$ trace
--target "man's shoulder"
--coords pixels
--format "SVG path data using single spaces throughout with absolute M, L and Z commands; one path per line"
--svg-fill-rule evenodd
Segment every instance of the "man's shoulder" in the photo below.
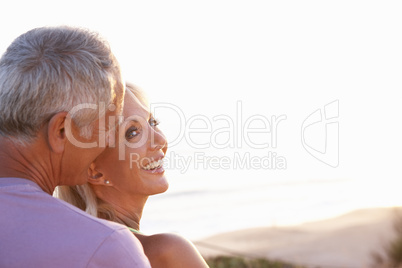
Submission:
M 116 230 L 125 228 L 121 225 L 93 217 L 81 210 L 67 203 L 44 192 L 33 182 L 28 180 L 16 178 L 5 180 L 1 177 L 0 182 L 1 203 L 8 208 L 5 214 L 12 215 L 17 214 L 20 216 L 14 220 L 22 219 L 27 218 L 40 218 L 40 222 L 47 222 L 50 226 L 55 225 L 59 225 L 60 232 L 67 231 L 71 225 L 76 227 L 77 230 L 84 230 L 85 227 L 89 227 L 95 230 L 99 233 L 105 233 L 107 236 Z
M 0 260 L 18 262 L 18 266 L 23 266 L 33 259 L 41 261 L 37 265 L 50 267 L 106 267 L 102 263 L 116 262 L 114 263 L 138 262 L 142 265 L 146 260 L 141 246 L 125 226 L 92 217 L 79 209 L 42 191 L 30 182 L 8 183 L 4 181 L 0 185 L 0 212 L 2 216 L 0 236 L 0 247 L 6 250 L 0 252 Z M 13 266 L 0 261 L 0 265 Z M 66 262 L 61 266 L 60 262 Z

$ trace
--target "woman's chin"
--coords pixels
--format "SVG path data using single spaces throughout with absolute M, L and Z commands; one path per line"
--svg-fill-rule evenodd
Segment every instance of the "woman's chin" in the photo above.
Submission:
M 169 187 L 169 184 L 164 175 L 157 179 L 159 180 L 155 180 L 155 176 L 152 181 L 148 179 L 146 183 L 147 185 L 145 189 L 146 189 L 148 195 L 150 196 L 159 194 L 163 193 L 167 191 Z
M 169 184 L 166 178 L 164 177 L 163 176 L 163 181 L 161 183 L 160 188 L 157 194 L 159 194 L 163 193 L 167 191 L 169 187 Z

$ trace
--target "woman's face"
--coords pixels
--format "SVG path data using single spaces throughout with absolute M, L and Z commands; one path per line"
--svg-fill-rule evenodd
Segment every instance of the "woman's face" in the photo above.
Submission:
M 95 171 L 103 174 L 103 178 L 110 181 L 110 185 L 120 192 L 123 193 L 138 195 L 151 195 L 161 193 L 167 190 L 168 183 L 164 175 L 163 160 L 167 150 L 167 142 L 165 137 L 161 131 L 157 127 L 158 123 L 150 113 L 148 109 L 131 91 L 127 90 L 125 96 L 123 114 L 124 119 L 117 132 L 117 139 L 116 146 L 107 148 L 97 159 L 94 163 Z

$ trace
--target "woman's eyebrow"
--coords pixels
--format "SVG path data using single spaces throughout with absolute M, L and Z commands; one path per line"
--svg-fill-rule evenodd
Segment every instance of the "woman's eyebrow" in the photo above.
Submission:
M 121 123 L 127 123 L 132 122 L 141 124 L 141 121 L 143 121 L 147 122 L 148 121 L 144 118 L 140 118 L 143 120 L 138 120 L 134 118 L 128 118 Z

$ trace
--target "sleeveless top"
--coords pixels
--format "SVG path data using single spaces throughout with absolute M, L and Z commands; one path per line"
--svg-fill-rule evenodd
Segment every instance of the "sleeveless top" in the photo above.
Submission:
M 139 231 L 130 227 L 126 227 L 134 234 L 139 234 L 144 235 Z

